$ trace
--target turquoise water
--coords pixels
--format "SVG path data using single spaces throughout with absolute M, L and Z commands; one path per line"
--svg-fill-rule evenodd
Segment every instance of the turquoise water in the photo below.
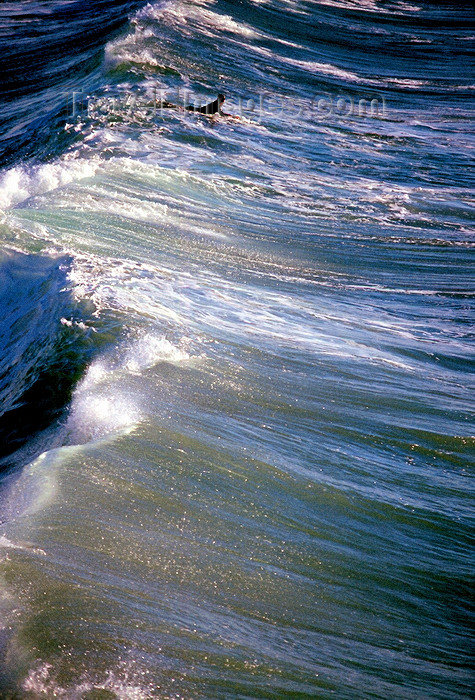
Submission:
M 474 144 L 470 111 L 473 87 L 473 14 L 459 6 L 423 3 L 175 0 L 142 6 L 102 4 L 102 44 L 95 5 L 35 4 L 26 18 L 10 3 L 9 25 L 25 58 L 7 89 L 21 107 L 16 116 L 6 104 L 10 128 L 1 141 L 5 166 L 0 175 L 1 416 L 0 639 L 0 697 L 105 700 L 113 698 L 411 698 L 468 699 L 474 681 L 470 669 L 473 511 L 473 172 L 469 168 Z M 225 110 L 241 120 L 157 109 L 157 96 L 205 103 L 225 90 Z M 22 90 L 22 76 L 37 71 L 43 31 L 53 47 L 33 94 Z M 61 49 L 69 39 L 77 47 L 68 72 L 61 69 Z

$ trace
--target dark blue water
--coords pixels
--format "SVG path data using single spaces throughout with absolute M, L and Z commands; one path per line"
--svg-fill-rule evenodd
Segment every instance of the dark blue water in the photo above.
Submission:
M 0 454 L 3 477 L 0 483 L 0 696 L 7 698 L 210 698 L 434 698 L 446 700 L 470 697 L 473 563 L 473 263 L 474 229 L 473 113 L 475 16 L 469 4 L 332 0 L 311 3 L 300 0 L 172 0 L 155 3 L 4 2 L 0 36 L 3 85 L 0 188 L 0 348 Z M 214 100 L 218 92 L 226 92 L 225 118 L 194 115 L 182 107 Z M 160 109 L 161 98 L 178 104 L 178 109 Z
M 88 0 L 76 1 L 44 0 L 36 2 L 3 2 L 0 33 L 1 50 L 0 69 L 2 77 L 0 120 L 1 125 L 0 146 L 0 158 L 3 165 L 13 164 L 21 159 L 52 158 L 63 150 L 67 142 L 61 134 L 68 91 L 99 85 L 104 44 L 109 37 L 124 29 L 128 14 L 143 3 L 124 0 L 113 2 L 109 0 Z

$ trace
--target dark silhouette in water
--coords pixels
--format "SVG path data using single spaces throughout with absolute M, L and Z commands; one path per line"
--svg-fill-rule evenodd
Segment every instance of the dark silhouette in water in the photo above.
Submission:
M 221 116 L 232 116 L 231 114 L 225 113 L 220 109 L 225 100 L 225 95 L 219 92 L 217 99 L 210 103 L 206 105 L 198 107 L 191 105 L 185 107 L 186 110 L 203 114 L 211 116 L 211 115 L 218 114 Z M 166 101 L 162 101 L 159 105 L 163 108 L 178 108 L 178 105 Z
M 221 111 L 221 106 L 225 100 L 225 95 L 220 92 L 216 100 L 204 106 L 200 107 L 189 106 L 185 108 L 190 111 L 198 112 L 203 114 L 212 115 L 217 113 L 222 116 L 231 116 Z

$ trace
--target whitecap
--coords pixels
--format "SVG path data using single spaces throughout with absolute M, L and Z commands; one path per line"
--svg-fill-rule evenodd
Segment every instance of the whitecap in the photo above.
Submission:
M 150 334 L 149 333 L 132 344 L 125 354 L 124 365 L 127 370 L 133 373 L 139 373 L 161 362 L 166 362 L 176 364 L 180 364 L 191 359 L 188 352 L 173 344 L 163 336 Z
M 51 191 L 75 181 L 94 176 L 101 163 L 99 160 L 89 160 L 81 158 L 69 160 L 65 158 L 58 161 L 37 166 L 16 166 L 6 171 L 0 179 L 0 210 L 8 210 L 33 196 Z

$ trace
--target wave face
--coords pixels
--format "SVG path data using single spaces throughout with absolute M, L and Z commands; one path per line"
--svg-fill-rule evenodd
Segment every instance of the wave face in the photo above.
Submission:
M 50 370 L 60 327 L 59 320 L 65 305 L 64 272 L 67 261 L 53 261 L 49 258 L 10 253 L 3 254 L 0 265 L 0 276 L 1 280 L 0 303 L 4 311 L 0 327 L 1 360 L 0 371 L 0 459 L 13 452 L 36 430 L 32 426 L 32 420 L 43 421 L 49 412 L 36 404 L 32 410 L 31 421 L 26 418 L 24 405 L 29 403 L 27 397 L 33 393 L 33 388 L 38 386 L 39 378 Z
M 4 310 L 0 325 L 0 471 L 29 461 L 61 437 L 60 424 L 65 422 L 65 410 L 69 404 L 74 386 L 85 370 L 96 347 L 104 343 L 105 328 L 95 328 L 91 323 L 91 311 L 73 297 L 68 279 L 72 259 L 65 255 L 55 257 L 44 255 L 27 254 L 7 249 L 0 256 L 0 307 Z
M 8 470 L 0 482 L 0 696 L 8 698 L 186 698 L 398 698 L 453 700 L 470 696 L 471 553 L 473 486 L 473 278 L 474 212 L 472 194 L 473 15 L 463 4 L 368 0 L 171 0 L 149 3 L 7 2 L 0 37 L 8 94 L 3 108 L 3 168 L 0 172 L 0 338 L 1 464 Z M 241 117 L 206 117 L 181 109 L 182 104 L 209 102 L 226 92 L 225 112 Z M 160 109 L 160 98 L 179 104 L 179 109 Z

